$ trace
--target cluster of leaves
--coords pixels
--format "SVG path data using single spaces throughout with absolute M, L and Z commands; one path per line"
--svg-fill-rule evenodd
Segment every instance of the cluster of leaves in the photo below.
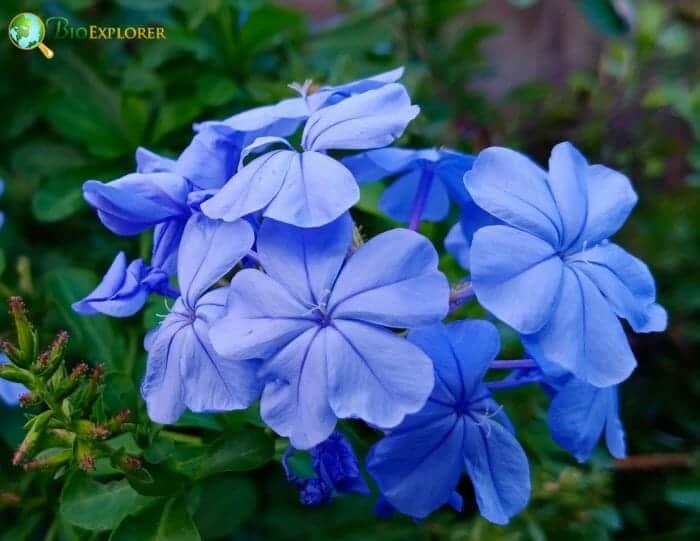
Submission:
M 318 26 L 297 10 L 258 0 L 113 0 L 10 1 L 0 4 L 0 20 L 8 20 L 20 10 L 69 17 L 73 25 L 164 24 L 169 38 L 161 42 L 95 42 L 46 39 L 57 55 L 49 64 L 41 55 L 0 47 L 0 63 L 8 75 L 0 83 L 2 119 L 0 173 L 7 189 L 0 202 L 6 221 L 0 235 L 0 295 L 22 294 L 40 317 L 38 341 L 50 342 L 56 329 L 69 329 L 68 356 L 104 363 L 105 375 L 92 411 L 78 418 L 101 424 L 127 407 L 134 429 L 99 443 L 141 458 L 141 473 L 123 472 L 107 456 L 95 458 L 95 470 L 84 472 L 71 454 L 63 479 L 54 482 L 56 470 L 25 473 L 11 466 L 12 456 L 24 438 L 24 410 L 0 410 L 0 519 L 5 527 L 0 539 L 116 539 L 229 538 L 235 534 L 253 539 L 607 539 L 620 529 L 630 539 L 655 531 L 691 538 L 700 530 L 700 472 L 683 469 L 654 474 L 631 470 L 613 473 L 605 457 L 595 456 L 590 466 L 578 467 L 552 443 L 544 425 L 543 396 L 531 389 L 522 389 L 505 399 L 533 464 L 533 504 L 509 528 L 496 528 L 473 516 L 468 501 L 463 515 L 441 512 L 424 523 L 370 521 L 372 501 L 351 496 L 338 499 L 330 508 L 300 510 L 294 488 L 286 485 L 277 462 L 243 473 L 281 455 L 283 450 L 260 426 L 255 412 L 209 416 L 187 415 L 177 426 L 164 430 L 147 423 L 136 389 L 145 365 L 139 341 L 164 309 L 162 299 L 154 301 L 145 317 L 116 322 L 100 316 L 82 318 L 71 312 L 69 304 L 90 292 L 118 249 L 141 258 L 151 251 L 145 236 L 139 243 L 113 237 L 97 225 L 82 199 L 80 188 L 85 179 L 109 180 L 133 169 L 132 154 L 138 144 L 172 156 L 190 140 L 193 119 L 226 117 L 239 110 L 281 99 L 279 81 L 312 78 L 331 84 L 404 64 L 409 67 L 407 85 L 425 113 L 406 136 L 405 147 L 439 143 L 470 152 L 492 143 L 515 147 L 543 160 L 554 142 L 570 139 L 587 155 L 630 174 L 640 195 L 640 206 L 622 233 L 622 243 L 648 262 L 657 277 L 660 300 L 671 313 L 671 329 L 665 336 L 637 338 L 634 343 L 640 367 L 621 396 L 631 453 L 671 452 L 689 456 L 700 442 L 697 412 L 700 383 L 693 368 L 700 348 L 700 190 L 700 106 L 698 57 L 700 12 L 695 2 L 581 0 L 577 4 L 605 38 L 596 67 L 571 70 L 563 88 L 541 80 L 515 87 L 503 98 L 492 98 L 469 84 L 498 73 L 497 60 L 487 58 L 480 47 L 499 31 L 499 21 L 471 23 L 484 0 L 405 1 L 347 0 L 338 3 L 346 13 L 340 24 Z M 383 186 L 365 185 L 356 219 L 370 236 L 390 226 L 375 204 Z M 515 15 L 539 9 L 544 0 L 510 0 Z M 422 231 L 439 244 L 448 225 L 424 225 Z M 371 442 L 345 425 L 358 453 L 364 453 Z M 446 254 L 440 265 L 453 281 L 463 274 Z M 5 335 L 10 322 L 0 315 L 0 334 Z M 519 356 L 513 339 L 504 353 Z

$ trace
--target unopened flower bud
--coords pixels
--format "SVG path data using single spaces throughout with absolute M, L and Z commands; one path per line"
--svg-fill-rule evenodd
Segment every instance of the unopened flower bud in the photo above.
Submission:
M 18 345 L 16 358 L 11 357 L 13 361 L 20 366 L 25 367 L 29 366 L 33 361 L 36 355 L 37 341 L 37 336 L 35 331 L 27 316 L 26 308 L 22 299 L 16 296 L 10 298 L 8 302 L 10 309 L 10 315 L 14 322 L 16 330 Z
M 20 464 L 25 458 L 31 454 L 40 438 L 44 433 L 53 415 L 52 411 L 48 410 L 32 418 L 29 423 L 29 430 L 13 457 L 12 463 L 16 466 Z
M 56 337 L 48 350 L 40 353 L 34 366 L 34 371 L 39 374 L 46 377 L 50 377 L 56 369 L 60 366 L 68 341 L 68 333 L 65 331 L 60 331 Z
M 95 458 L 91 448 L 84 440 L 77 440 L 75 448 L 75 456 L 78 466 L 83 470 L 87 472 L 91 471 L 95 469 Z

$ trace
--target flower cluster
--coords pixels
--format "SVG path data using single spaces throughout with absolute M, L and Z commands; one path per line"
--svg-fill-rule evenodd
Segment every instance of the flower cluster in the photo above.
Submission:
M 610 452 L 620 458 L 626 450 L 618 409 L 618 385 L 628 377 L 636 364 L 619 318 L 624 318 L 637 333 L 665 329 L 666 313 L 656 302 L 654 280 L 644 264 L 607 239 L 622 226 L 637 199 L 628 178 L 601 165 L 592 165 L 568 142 L 555 146 L 547 172 L 522 155 L 503 148 L 488 148 L 475 157 L 446 149 L 414 150 L 390 147 L 419 113 L 400 80 L 401 68 L 340 86 L 290 85 L 300 96 L 233 115 L 228 119 L 197 124 L 192 142 L 176 160 L 138 149 L 136 172 L 107 183 L 87 181 L 83 193 L 105 226 L 118 235 L 134 235 L 153 229 L 153 249 L 150 263 L 119 253 L 97 289 L 73 306 L 81 314 L 133 315 L 154 292 L 175 299 L 165 319 L 146 336 L 147 366 L 141 392 L 153 421 L 173 424 L 186 409 L 199 413 L 245 409 L 259 399 L 262 420 L 280 436 L 289 438 L 290 450 L 283 462 L 288 479 L 299 487 L 304 504 L 328 503 L 335 491 L 369 493 L 360 462 L 340 432 L 342 419 L 360 420 L 385 435 L 368 452 L 365 467 L 381 493 L 378 508 L 422 518 L 446 504 L 461 510 L 463 498 L 455 491 L 463 472 L 472 480 L 480 513 L 493 523 L 505 523 L 525 506 L 531 493 L 528 460 L 507 417 L 492 393 L 526 384 L 541 384 L 552 396 L 548 419 L 553 439 L 580 460 L 587 459 L 603 432 Z M 391 180 L 378 205 L 384 213 L 409 227 L 393 229 L 364 241 L 349 211 L 359 198 L 359 183 Z M 438 266 L 438 253 L 430 240 L 417 232 L 421 222 L 445 220 L 452 204 L 460 209 L 460 219 L 444 240 L 447 249 L 470 274 L 452 288 Z M 501 344 L 495 325 L 483 320 L 443 320 L 462 304 L 473 299 L 520 334 L 529 359 L 496 360 Z M 291 450 L 309 450 L 314 477 L 298 478 L 287 462 Z M 488 374 L 508 370 L 501 380 Z

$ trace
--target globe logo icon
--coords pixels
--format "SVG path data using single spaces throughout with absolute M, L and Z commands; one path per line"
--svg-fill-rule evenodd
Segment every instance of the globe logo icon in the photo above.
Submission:
M 54 55 L 53 51 L 43 44 L 46 32 L 44 23 L 41 18 L 32 13 L 25 12 L 17 15 L 11 20 L 8 29 L 9 38 L 12 44 L 18 48 L 24 50 L 32 50 L 38 47 L 47 59 L 51 59 Z

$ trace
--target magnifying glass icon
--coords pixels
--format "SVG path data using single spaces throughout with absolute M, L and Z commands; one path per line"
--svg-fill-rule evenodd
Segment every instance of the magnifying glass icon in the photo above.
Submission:
M 41 18 L 32 13 L 25 12 L 17 15 L 11 20 L 8 29 L 9 39 L 13 45 L 22 50 L 31 50 L 38 48 L 47 59 L 53 58 L 54 52 L 48 47 L 43 42 L 46 32 L 45 25 Z

